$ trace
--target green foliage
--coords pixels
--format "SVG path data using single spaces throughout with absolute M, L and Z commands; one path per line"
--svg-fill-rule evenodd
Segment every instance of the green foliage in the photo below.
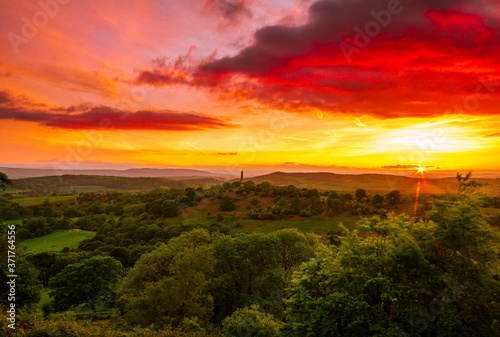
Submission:
M 279 336 L 279 323 L 271 314 L 267 314 L 259 311 L 259 306 L 255 305 L 250 305 L 252 306 L 236 310 L 232 315 L 224 319 L 222 323 L 224 336 L 231 337 L 239 337 L 243 336 L 252 337 L 275 337 Z
M 386 336 L 397 335 L 398 327 L 391 324 L 391 315 L 407 311 L 418 299 L 414 294 L 413 287 L 418 287 L 420 282 L 428 281 L 428 266 L 423 259 L 419 248 L 411 243 L 408 233 L 409 223 L 405 217 L 382 220 L 375 218 L 361 221 L 359 229 L 368 234 L 364 237 L 353 233 L 335 250 L 321 258 L 304 265 L 300 274 L 294 279 L 287 319 L 282 331 L 284 336 L 306 335 L 311 336 Z
M 39 217 L 35 218 L 31 218 L 23 222 L 22 228 L 28 229 L 29 230 L 31 234 L 31 238 L 34 238 L 42 236 L 50 233 L 52 230 L 46 218 L 44 217 Z
M 54 306 L 56 310 L 66 310 L 72 306 L 82 304 L 86 304 L 92 311 L 94 318 L 96 314 L 96 304 L 102 302 L 108 301 L 113 298 L 114 290 L 114 286 L 122 272 L 122 266 L 120 262 L 111 257 L 96 256 L 89 259 L 84 260 L 78 263 L 67 266 L 58 274 L 50 280 L 51 295 L 54 299 Z
M 15 261 L 16 267 L 15 269 L 17 277 L 15 279 L 15 304 L 17 309 L 31 309 L 40 299 L 40 293 L 42 286 L 38 279 L 39 272 L 25 257 L 16 257 Z M 7 282 L 13 279 L 6 276 L 11 273 L 7 271 L 7 264 L 5 263 L 0 265 L 0 280 L 3 285 L 0 289 L 0 295 L 4 302 L 7 300 L 9 291 L 8 283 Z M 3 261 L 7 261 L 7 250 L 2 250 L 0 256 Z
M 34 313 L 21 313 L 18 318 L 18 323 L 16 327 L 15 335 L 21 337 L 125 337 L 135 337 L 139 336 L 156 337 L 216 337 L 221 335 L 204 331 L 189 331 L 169 326 L 158 328 L 153 326 L 147 328 L 135 327 L 129 330 L 124 330 L 123 327 L 110 320 L 101 320 L 90 322 L 73 318 L 61 317 L 54 319 L 45 319 L 41 315 Z M 3 309 L 0 313 L 0 319 L 5 322 L 7 318 Z M 0 332 L 7 336 L 7 329 L 1 330 L 5 325 L 1 325 Z
M 378 194 L 377 194 L 373 196 L 372 202 L 373 206 L 379 209 L 383 207 L 384 199 L 384 197 Z
M 479 183 L 471 178 L 472 176 L 472 172 L 468 172 L 464 177 L 461 173 L 457 173 L 457 182 L 458 194 L 464 196 L 469 196 L 469 197 L 476 193 L 478 188 L 482 187 L 487 185 L 488 184 Z
M 124 281 L 120 295 L 120 305 L 128 322 L 132 325 L 138 325 L 147 326 L 153 323 L 162 324 L 172 323 L 176 325 L 180 323 L 184 317 L 196 317 L 202 322 L 206 322 L 212 314 L 212 298 L 206 291 L 215 263 L 212 252 L 212 243 L 218 235 L 211 236 L 208 231 L 199 228 L 175 238 L 171 239 L 168 244 L 142 256 L 137 262 Z M 164 321 L 168 316 L 172 322 Z
M 342 201 L 339 197 L 338 194 L 333 194 L 329 196 L 327 200 L 327 204 L 330 211 L 334 214 L 341 214 L 344 210 L 343 202 Z
M 388 194 L 386 196 L 386 200 L 388 204 L 392 207 L 395 207 L 401 204 L 402 198 L 401 192 L 397 190 L 393 190 Z
M 290 280 L 292 272 L 303 262 L 315 256 L 315 253 L 318 246 L 318 241 L 314 235 L 301 233 L 296 229 L 283 229 L 278 231 L 273 232 L 269 236 L 273 241 L 275 252 L 278 258 L 278 264 L 280 264 L 285 282 Z
M 367 197 L 367 191 L 361 188 L 355 191 L 355 196 L 358 201 L 362 200 L 362 199 Z
M 281 330 L 283 336 L 400 336 L 404 332 L 412 336 L 422 334 L 426 336 L 485 336 L 493 334 L 492 323 L 500 317 L 500 283 L 498 279 L 498 233 L 490 229 L 481 218 L 479 209 L 473 199 L 467 198 L 456 202 L 436 203 L 436 209 L 428 215 L 436 222 L 415 221 L 403 216 L 395 217 L 390 215 L 385 219 L 374 217 L 361 220 L 358 225 L 359 230 L 340 240 L 341 244 L 329 254 L 305 264 L 293 280 L 286 321 Z
M 220 321 L 238 308 L 255 303 L 260 303 L 272 313 L 282 316 L 282 294 L 292 272 L 304 261 L 313 256 L 318 243 L 314 236 L 302 234 L 295 229 L 285 229 L 273 233 L 269 235 L 253 234 L 236 237 L 223 237 L 215 243 L 214 252 L 216 261 L 215 272 L 215 278 L 212 284 L 212 293 L 215 303 L 216 320 Z
M 224 195 L 220 201 L 220 210 L 223 211 L 231 211 L 235 210 L 236 206 L 235 206 L 233 198 L 227 195 Z
M 164 201 L 161 207 L 163 217 L 170 218 L 177 216 L 181 213 L 180 212 L 179 206 L 177 202 L 173 200 L 167 200 L 165 201 Z
M 6 189 L 6 185 L 11 185 L 13 184 L 12 180 L 8 178 L 8 177 L 5 173 L 1 172 L 0 173 L 0 187 L 3 191 L 4 190 Z

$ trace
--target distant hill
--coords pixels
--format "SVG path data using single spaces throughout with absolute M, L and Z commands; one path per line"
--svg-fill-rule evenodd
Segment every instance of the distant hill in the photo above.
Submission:
M 267 180 L 274 185 L 282 186 L 293 185 L 299 188 L 307 188 L 328 189 L 340 191 L 352 192 L 361 187 L 371 193 L 387 193 L 395 189 L 408 194 L 415 193 L 417 187 L 418 181 L 421 181 L 421 193 L 439 194 L 446 193 L 457 193 L 456 185 L 457 183 L 456 178 L 449 178 L 429 179 L 421 180 L 416 178 L 412 179 L 408 177 L 402 176 L 378 174 L 366 174 L 352 175 L 328 173 L 291 173 L 277 172 L 269 174 L 250 178 L 248 178 L 258 184 Z M 491 195 L 500 195 L 500 178 L 480 178 L 475 180 L 482 183 L 488 183 L 489 185 L 483 188 L 483 191 Z
M 91 192 L 111 191 L 115 190 L 122 191 L 133 191 L 148 192 L 154 189 L 165 187 L 185 188 L 192 186 L 209 186 L 222 183 L 217 178 L 191 178 L 184 181 L 153 177 L 126 177 L 106 176 L 84 175 L 64 175 L 62 176 L 36 177 L 30 178 L 13 179 L 14 184 L 8 189 L 25 191 L 29 195 L 48 195 L 55 192 L 62 193 L 86 191 Z
M 0 167 L 0 172 L 4 172 L 9 178 L 14 179 L 51 176 L 74 175 L 112 176 L 121 177 L 152 177 L 173 178 L 186 177 L 190 178 L 211 177 L 219 177 L 219 175 L 217 174 L 205 171 L 190 169 L 166 169 L 144 168 L 120 170 L 107 169 L 83 170 L 61 170 L 56 168 L 52 169 L 42 169 L 20 168 Z
M 246 179 L 259 183 L 267 181 L 277 186 L 293 185 L 299 188 L 316 188 L 322 190 L 335 190 L 341 192 L 352 192 L 361 187 L 368 192 L 385 194 L 393 190 L 398 190 L 406 194 L 412 194 L 416 192 L 417 182 L 421 181 L 421 193 L 434 194 L 457 193 L 456 178 L 437 178 L 421 180 L 416 178 L 412 179 L 404 176 L 377 174 L 362 174 L 356 175 L 325 173 L 292 173 L 277 172 Z M 14 185 L 9 187 L 9 190 L 23 190 L 26 195 L 46 195 L 54 193 L 73 192 L 95 192 L 115 190 L 147 192 L 160 187 L 173 187 L 180 188 L 202 186 L 210 186 L 224 183 L 223 179 L 216 177 L 205 177 L 189 176 L 169 178 L 157 177 L 132 177 L 85 175 L 65 175 L 61 176 L 38 177 L 14 179 Z M 491 195 L 500 195 L 500 178 L 479 178 L 475 181 L 488 184 L 482 191 Z

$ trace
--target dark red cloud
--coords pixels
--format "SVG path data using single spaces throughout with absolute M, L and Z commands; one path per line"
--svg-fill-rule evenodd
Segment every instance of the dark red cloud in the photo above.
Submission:
M 105 106 L 94 106 L 86 104 L 75 106 L 40 109 L 35 106 L 18 104 L 24 100 L 18 100 L 4 90 L 0 95 L 0 119 L 34 122 L 46 126 L 67 129 L 104 129 L 141 130 L 178 130 L 185 131 L 234 127 L 236 126 L 216 118 L 194 113 L 181 113 L 168 110 L 150 110 L 128 111 Z
M 312 108 L 319 108 L 325 111 L 373 115 L 382 118 L 409 116 L 434 116 L 457 113 L 482 114 L 496 114 L 500 101 L 500 26 L 499 19 L 487 12 L 489 1 L 441 0 L 404 1 L 390 0 L 363 1 L 359 0 L 320 0 L 309 7 L 309 20 L 305 25 L 294 27 L 277 25 L 260 28 L 254 35 L 253 44 L 234 55 L 192 66 L 182 68 L 182 72 L 158 71 L 143 71 L 137 78 L 137 82 L 156 86 L 180 84 L 208 87 L 221 92 L 221 98 L 254 99 L 273 107 L 294 111 L 308 111 Z M 479 104 L 469 102 L 476 97 Z M 426 102 L 425 107 L 414 102 Z

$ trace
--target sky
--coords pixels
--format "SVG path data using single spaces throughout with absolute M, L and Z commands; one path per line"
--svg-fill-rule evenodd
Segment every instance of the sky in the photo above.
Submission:
M 267 167 L 342 168 L 400 170 L 424 166 L 431 170 L 500 170 L 500 2 L 491 0 L 318 0 L 163 0 L 140 1 L 54 0 L 0 0 L 0 164 L 14 166 L 56 166 L 71 169 L 114 167 L 180 167 L 263 168 Z

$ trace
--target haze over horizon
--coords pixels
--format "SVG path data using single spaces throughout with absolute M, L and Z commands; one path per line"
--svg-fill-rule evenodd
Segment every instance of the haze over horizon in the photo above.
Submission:
M 151 168 L 173 167 L 214 170 L 261 172 L 287 171 L 390 172 L 397 174 L 423 166 L 431 173 L 466 171 L 498 172 L 500 167 L 500 71 L 500 3 L 491 0 L 459 1 L 436 0 L 412 1 L 381 0 L 371 1 L 352 0 L 286 1 L 226 0 L 95 2 L 90 0 L 41 2 L 1 0 L 0 27 L 0 118 L 1 167 L 56 167 L 60 169 Z

